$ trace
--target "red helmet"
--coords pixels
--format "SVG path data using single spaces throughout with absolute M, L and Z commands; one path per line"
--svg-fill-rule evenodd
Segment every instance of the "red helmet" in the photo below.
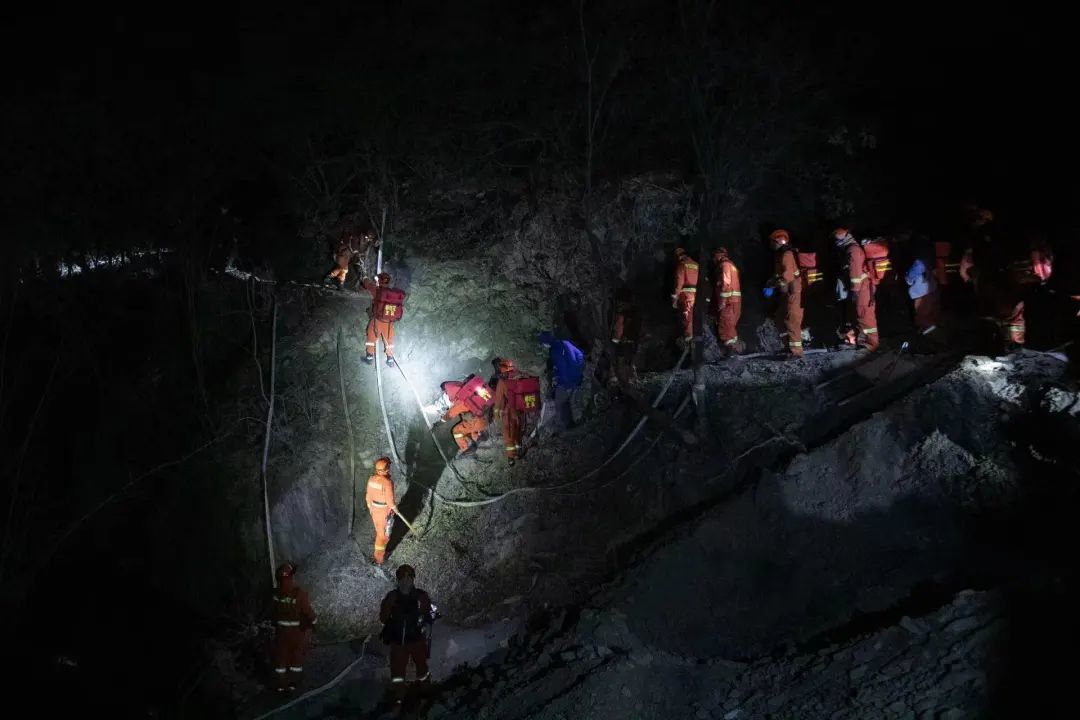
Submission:
M 509 359 L 500 359 L 498 365 L 498 371 L 501 373 L 508 373 L 512 372 L 515 368 L 513 360 Z
M 293 577 L 296 571 L 295 566 L 291 563 L 286 563 L 278 568 L 277 575 L 279 582 Z
M 406 576 L 408 576 L 415 579 L 416 575 L 415 569 L 411 566 L 407 564 L 403 564 L 397 569 L 396 574 L 396 578 L 400 580 L 401 579 Z
M 392 279 L 390 274 L 385 272 L 377 274 L 377 281 L 380 286 L 389 286 Z
M 376 460 L 374 466 L 375 472 L 379 474 L 385 474 L 390 471 L 391 463 L 391 458 L 383 456 Z
M 790 237 L 788 231 L 784 229 L 776 229 L 769 236 L 774 248 L 778 248 L 789 243 L 790 241 Z
M 713 255 L 714 259 L 719 260 L 728 258 L 729 254 L 727 248 L 722 246 L 715 249 Z

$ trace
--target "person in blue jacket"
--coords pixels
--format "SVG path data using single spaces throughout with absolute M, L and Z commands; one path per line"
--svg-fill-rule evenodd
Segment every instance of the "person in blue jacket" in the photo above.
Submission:
M 568 340 L 555 337 L 551 332 L 545 331 L 540 334 L 539 341 L 549 352 L 549 361 L 554 390 L 555 416 L 558 430 L 567 429 L 574 426 L 573 413 L 573 402 L 575 394 L 580 387 L 584 376 L 585 358 L 583 351 Z
M 937 284 L 933 272 L 933 265 L 928 259 L 930 251 L 928 242 L 923 238 L 915 238 L 911 264 L 905 274 L 905 281 L 909 288 L 908 292 L 914 306 L 914 319 L 917 330 L 924 335 L 932 333 L 936 328 L 940 313 Z M 902 242 L 909 238 L 901 236 Z

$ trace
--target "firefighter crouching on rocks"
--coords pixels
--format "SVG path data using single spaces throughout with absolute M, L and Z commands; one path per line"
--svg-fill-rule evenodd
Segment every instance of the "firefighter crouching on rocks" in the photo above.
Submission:
M 373 559 L 376 565 L 382 565 L 385 560 L 386 551 L 393 526 L 396 509 L 393 480 L 390 473 L 391 461 L 387 456 L 377 459 L 374 465 L 374 474 L 369 477 L 366 490 L 365 502 L 371 516 L 375 533 Z
M 394 354 L 394 335 L 395 323 L 403 317 L 405 293 L 398 289 L 391 287 L 392 277 L 386 272 L 378 274 L 375 282 L 365 278 L 362 282 L 363 288 L 372 296 L 372 301 L 366 333 L 365 352 L 365 362 L 370 363 L 374 362 L 378 336 L 383 338 L 387 366 L 393 367 L 395 363 Z
M 304 660 L 310 643 L 311 631 L 317 621 L 309 599 L 308 593 L 296 585 L 294 579 L 296 568 L 290 563 L 286 563 L 277 570 L 278 585 L 273 594 L 272 616 L 275 632 L 273 651 L 273 668 L 276 678 L 278 692 L 292 691 L 296 689 L 302 676 Z
M 428 666 L 430 626 L 438 616 L 437 609 L 432 603 L 428 593 L 414 586 L 416 573 L 410 565 L 401 565 L 396 573 L 398 587 L 385 596 L 380 607 L 379 616 L 383 626 L 381 638 L 390 648 L 391 697 L 400 704 L 407 693 L 406 673 L 410 659 L 414 663 L 417 683 L 424 687 L 430 683 L 430 671 Z
M 726 248 L 721 247 L 715 251 L 713 257 L 716 267 L 714 295 L 716 304 L 717 320 L 717 336 L 721 343 L 725 354 L 741 354 L 745 349 L 745 344 L 738 338 L 737 327 L 741 314 L 742 295 L 739 271 L 730 257 Z
M 336 267 L 331 270 L 326 279 L 326 284 L 334 285 L 343 290 L 351 263 L 370 246 L 374 244 L 375 238 L 373 233 L 365 233 L 359 237 L 350 232 L 343 235 L 339 241 L 335 254 Z
M 679 312 L 679 320 L 682 326 L 682 343 L 689 343 L 693 337 L 693 318 L 698 281 L 699 265 L 688 256 L 684 248 L 680 247 L 675 250 L 676 261 L 672 299 L 672 307 Z
M 866 267 L 866 257 L 863 249 L 846 228 L 837 228 L 833 234 L 834 242 L 840 257 L 841 277 L 838 281 L 838 300 L 847 300 L 854 315 L 854 322 L 850 324 L 842 340 L 852 347 L 856 346 L 860 333 L 865 339 L 866 350 L 875 351 L 878 347 L 879 341 L 875 310 L 873 303 L 873 289 Z
M 802 298 L 803 285 L 796 255 L 790 244 L 790 236 L 785 229 L 778 229 L 770 234 L 770 240 L 775 255 L 773 279 L 765 289 L 765 297 L 771 297 L 774 291 L 778 291 L 781 297 L 777 310 L 776 321 L 788 346 L 788 358 L 795 359 L 803 357 L 802 326 L 803 315 Z
M 464 382 L 448 381 L 441 384 L 442 393 L 438 402 L 424 408 L 425 413 L 440 414 L 439 422 L 447 422 L 455 418 L 461 418 L 452 429 L 453 437 L 460 451 L 460 458 L 475 454 L 479 440 L 488 427 L 488 423 L 485 417 L 487 409 L 493 404 L 494 396 L 487 384 L 479 376 L 471 375 Z

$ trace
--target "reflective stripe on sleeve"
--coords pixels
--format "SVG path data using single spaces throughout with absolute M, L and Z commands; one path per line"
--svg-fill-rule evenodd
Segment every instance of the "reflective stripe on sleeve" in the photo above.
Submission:
M 277 625 L 283 627 L 297 627 L 300 625 L 300 621 L 281 620 L 277 621 Z
M 372 506 L 377 507 L 387 507 L 387 503 L 386 502 L 378 501 L 374 501 L 374 499 L 371 503 Z
M 739 297 L 743 296 L 742 295 L 741 291 L 732 291 L 728 292 L 721 292 L 720 295 L 721 298 Z
M 873 328 L 867 328 L 862 331 L 867 335 L 876 334 L 879 330 L 875 327 L 871 327 Z
M 393 677 L 391 680 L 392 683 L 403 683 L 405 682 L 405 678 L 403 677 Z
M 800 341 L 789 341 L 788 345 L 792 348 L 797 347 L 802 347 L 803 344 L 800 339 Z

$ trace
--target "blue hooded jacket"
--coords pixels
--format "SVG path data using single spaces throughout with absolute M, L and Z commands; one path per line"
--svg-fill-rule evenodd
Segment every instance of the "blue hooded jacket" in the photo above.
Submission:
M 914 299 L 921 298 L 936 289 L 933 275 L 925 262 L 921 259 L 916 259 L 906 273 L 905 280 L 909 287 L 909 298 Z
M 539 342 L 550 348 L 550 359 L 556 386 L 569 389 L 578 387 L 582 383 L 585 362 L 584 353 L 568 340 L 555 338 L 552 333 L 545 331 L 539 335 Z

